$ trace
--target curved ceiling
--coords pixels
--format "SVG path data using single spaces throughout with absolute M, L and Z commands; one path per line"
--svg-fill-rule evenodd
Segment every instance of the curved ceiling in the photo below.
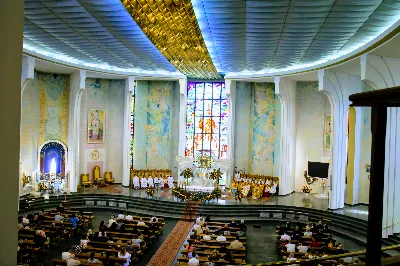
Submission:
M 49 58 L 62 63 L 114 72 L 150 73 L 157 72 L 176 72 L 176 70 L 151 42 L 123 7 L 119 0 L 55 0 L 51 1 L 45 0 L 25 0 L 24 43 L 24 51 Z
M 198 25 L 214 67 L 219 73 L 227 75 L 270 75 L 281 72 L 297 72 L 323 65 L 327 65 L 347 57 L 359 49 L 369 46 L 400 23 L 400 0 L 236 0 L 191 0 L 191 6 L 196 16 Z M 135 14 L 126 10 L 120 0 L 25 0 L 24 53 L 69 65 L 115 73 L 139 74 L 154 73 L 179 74 L 174 61 L 169 62 L 143 32 L 133 18 Z M 134 0 L 130 1 L 161 6 L 166 5 L 179 7 L 183 2 L 188 7 L 188 0 Z M 198 62 L 199 67 L 205 62 Z

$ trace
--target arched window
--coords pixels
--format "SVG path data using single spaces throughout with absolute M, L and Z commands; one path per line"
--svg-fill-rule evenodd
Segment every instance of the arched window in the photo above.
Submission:
M 185 150 L 185 157 L 192 157 L 196 158 L 201 155 L 209 156 L 213 158 L 220 159 L 225 159 L 228 147 L 228 132 L 227 128 L 228 116 L 228 101 L 225 89 L 225 83 L 221 82 L 188 82 L 187 99 L 186 149 Z

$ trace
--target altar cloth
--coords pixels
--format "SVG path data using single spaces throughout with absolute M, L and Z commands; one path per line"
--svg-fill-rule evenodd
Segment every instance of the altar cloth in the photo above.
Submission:
M 197 186 L 187 186 L 186 189 L 188 191 L 199 191 L 211 193 L 214 189 L 215 187 L 211 186 L 213 187 Z

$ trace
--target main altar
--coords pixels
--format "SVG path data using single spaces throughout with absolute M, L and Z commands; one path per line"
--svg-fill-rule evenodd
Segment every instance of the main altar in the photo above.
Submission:
M 201 155 L 196 158 L 177 157 L 179 177 L 177 186 L 174 190 L 174 195 L 183 200 L 208 200 L 218 198 L 221 194 L 220 183 L 225 182 L 224 177 L 226 178 L 227 173 L 231 166 L 231 160 L 222 160 L 214 159 L 207 156 Z

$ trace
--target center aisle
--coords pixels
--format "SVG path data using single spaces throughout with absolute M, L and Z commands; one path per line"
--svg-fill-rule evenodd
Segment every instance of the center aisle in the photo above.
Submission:
M 190 202 L 186 202 L 184 212 L 179 222 L 175 226 L 171 232 L 157 251 L 153 256 L 147 266 L 151 266 L 170 265 L 174 262 L 175 258 L 179 251 L 183 243 L 186 239 L 189 232 L 193 226 L 197 213 L 199 207 L 198 203 Z

